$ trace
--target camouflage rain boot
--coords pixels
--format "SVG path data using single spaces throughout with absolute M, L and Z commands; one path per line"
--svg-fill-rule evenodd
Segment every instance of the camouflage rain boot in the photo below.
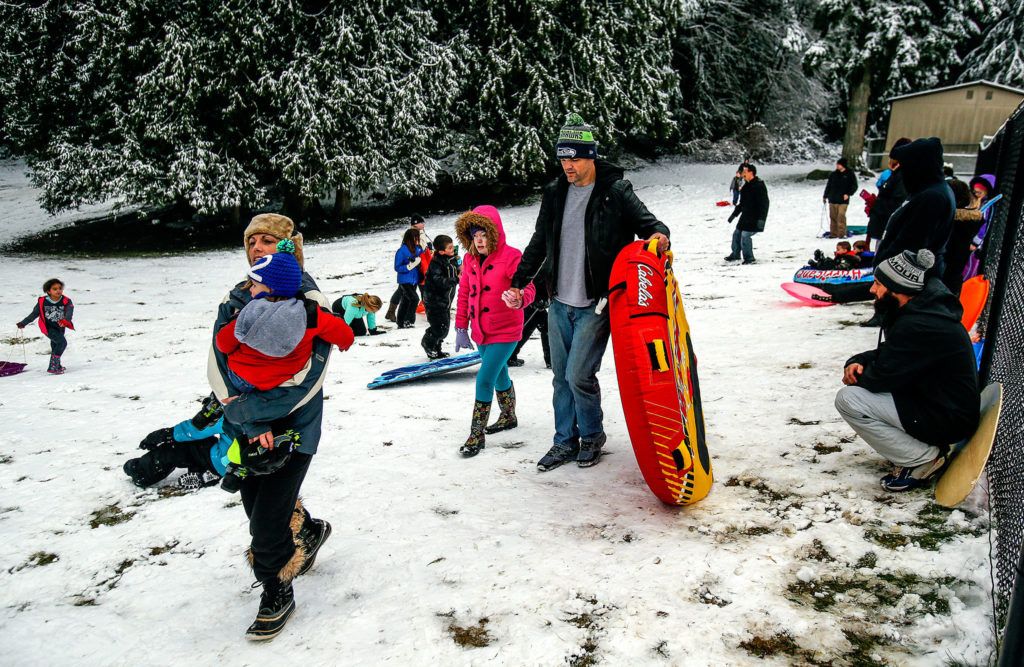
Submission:
M 514 383 L 508 390 L 496 392 L 497 400 L 500 410 L 499 417 L 496 422 L 485 429 L 485 433 L 491 434 L 517 427 L 518 423 L 515 412 L 516 402 Z
M 473 411 L 470 436 L 465 443 L 459 450 L 464 457 L 472 457 L 479 453 L 479 451 L 485 447 L 485 430 L 491 409 L 491 402 L 475 401 Z

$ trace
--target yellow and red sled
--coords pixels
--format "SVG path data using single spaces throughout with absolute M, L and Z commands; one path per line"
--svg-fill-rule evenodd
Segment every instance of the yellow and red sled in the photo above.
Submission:
M 674 505 L 688 505 L 703 499 L 710 490 L 713 479 L 710 457 L 706 445 L 696 360 L 679 290 L 672 269 L 672 252 L 658 254 L 656 241 L 636 241 L 622 250 L 613 265 L 608 296 L 612 340 L 621 399 L 628 430 L 642 475 L 653 493 L 663 502 Z

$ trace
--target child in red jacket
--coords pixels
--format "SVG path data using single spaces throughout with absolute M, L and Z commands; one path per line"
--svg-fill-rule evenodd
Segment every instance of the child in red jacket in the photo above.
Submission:
M 522 303 L 516 309 L 503 297 L 521 260 L 521 251 L 506 244 L 505 235 L 498 211 L 492 206 L 480 206 L 461 215 L 455 222 L 456 234 L 466 251 L 457 300 L 456 329 L 456 353 L 462 348 L 473 349 L 469 331 L 472 327 L 472 340 L 478 344 L 482 361 L 476 380 L 476 392 L 470 436 L 459 452 L 465 457 L 475 456 L 485 445 L 485 434 L 517 427 L 515 392 L 508 371 L 507 363 L 521 338 L 524 324 L 523 307 L 530 305 L 534 299 L 535 289 L 532 283 L 524 289 Z M 488 428 L 487 423 L 495 391 L 501 412 L 497 421 Z
M 313 339 L 317 337 L 346 351 L 354 341 L 354 333 L 344 321 L 312 302 L 298 296 L 300 289 L 302 272 L 294 256 L 293 241 L 283 240 L 278 245 L 278 252 L 261 258 L 250 269 L 248 275 L 252 282 L 250 293 L 253 298 L 239 313 L 236 318 L 220 329 L 216 337 L 217 348 L 227 356 L 229 376 L 236 389 L 243 393 L 274 388 L 295 375 L 308 363 L 312 353 Z
M 44 296 L 39 297 L 36 305 L 28 316 L 16 324 L 21 330 L 35 318 L 43 334 L 49 338 L 51 343 L 51 352 L 48 373 L 58 375 L 64 373 L 66 369 L 60 363 L 61 357 L 67 346 L 65 329 L 75 330 L 72 322 L 74 307 L 70 299 L 63 295 L 64 283 L 56 277 L 45 282 L 43 286 Z

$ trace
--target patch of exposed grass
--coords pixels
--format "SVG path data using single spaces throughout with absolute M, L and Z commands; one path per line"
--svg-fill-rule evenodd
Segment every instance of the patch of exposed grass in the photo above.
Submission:
M 173 549 L 179 545 L 179 541 L 175 540 L 176 541 L 169 542 L 161 546 L 151 547 L 149 551 L 149 555 L 154 556 L 159 556 L 171 551 Z
M 781 632 L 770 636 L 764 637 L 756 635 L 751 638 L 740 643 L 739 647 L 759 658 L 775 656 L 780 654 L 787 655 L 794 655 L 800 648 L 791 635 L 787 632 Z
M 873 551 L 869 551 L 860 557 L 854 564 L 854 568 L 867 568 L 872 569 L 877 566 L 878 557 Z
M 10 456 L 5 454 L 0 454 L 0 464 L 7 464 L 12 463 L 14 459 Z
M 793 417 L 791 417 L 787 423 L 791 425 L 810 426 L 818 425 L 822 422 L 819 420 L 812 420 L 806 421 Z
M 483 617 L 478 620 L 476 625 L 460 626 L 453 621 L 448 625 L 447 630 L 454 642 L 458 645 L 464 648 L 475 648 L 488 646 L 493 640 L 485 626 L 489 623 L 489 618 Z
M 437 506 L 430 509 L 439 516 L 445 518 L 459 514 L 459 510 L 455 509 L 452 509 L 440 506 Z
M 813 448 L 816 453 L 820 454 L 825 455 L 833 453 L 841 452 L 842 450 L 841 446 L 837 445 L 828 445 L 819 442 L 815 444 Z
M 92 529 L 96 529 L 100 526 L 111 526 L 126 522 L 132 519 L 136 513 L 132 512 L 123 512 L 117 504 L 112 504 L 95 511 L 91 515 L 92 517 L 89 523 Z
M 878 529 L 870 529 L 865 531 L 866 538 L 882 546 L 892 549 L 912 544 L 929 551 L 937 551 L 945 543 L 957 537 L 966 535 L 976 537 L 983 534 L 985 528 L 973 525 L 965 527 L 950 525 L 948 519 L 952 511 L 929 501 L 925 503 L 912 522 L 900 525 L 904 531 L 899 533 L 889 532 Z
M 859 606 L 867 608 L 896 607 L 905 596 L 911 594 L 918 596 L 920 603 L 917 607 L 906 611 L 907 615 L 920 615 L 924 614 L 947 615 L 951 612 L 948 599 L 940 595 L 940 588 L 971 584 L 954 577 L 925 578 L 909 572 L 890 572 L 867 576 L 853 573 L 843 573 L 808 582 L 800 581 L 792 582 L 787 588 L 792 601 L 802 604 L 810 604 L 816 611 L 825 612 L 837 604 L 840 595 L 854 599 Z
M 806 559 L 813 560 L 820 562 L 834 562 L 836 559 L 830 553 L 824 545 L 819 539 L 815 538 L 807 548 Z
M 741 534 L 749 536 L 759 536 L 769 534 L 774 532 L 772 528 L 765 526 L 753 526 L 743 529 L 741 532 Z
M 740 486 L 753 489 L 761 494 L 770 501 L 777 502 L 792 496 L 793 495 L 785 492 L 777 491 L 768 486 L 767 483 L 759 479 L 741 479 L 737 477 L 731 477 L 725 482 L 725 486 L 730 487 Z

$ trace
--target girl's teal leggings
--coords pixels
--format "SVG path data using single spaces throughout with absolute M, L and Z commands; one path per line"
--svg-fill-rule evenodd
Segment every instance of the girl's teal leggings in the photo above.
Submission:
M 494 390 L 505 391 L 511 388 L 512 384 L 508 371 L 507 363 L 516 347 L 516 342 L 509 343 L 481 344 L 477 345 L 482 358 L 482 363 L 476 377 L 476 400 L 489 403 L 493 400 Z

